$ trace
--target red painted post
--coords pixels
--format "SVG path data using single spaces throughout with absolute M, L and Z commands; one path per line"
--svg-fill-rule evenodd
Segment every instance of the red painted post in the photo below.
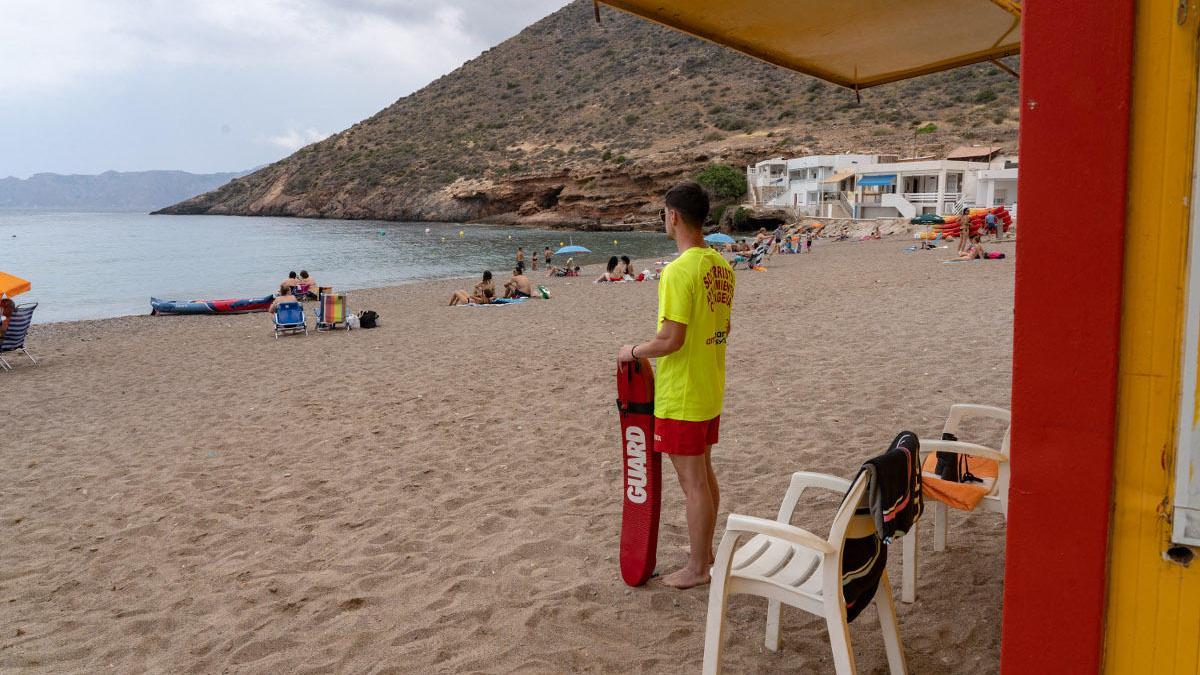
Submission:
M 1023 26 L 1017 254 L 1013 368 L 1012 478 L 1008 521 L 1001 668 L 1004 673 L 1098 673 L 1102 659 L 1108 541 L 1111 506 L 1124 235 L 1126 212 L 1133 27 L 1132 0 L 1024 2 Z

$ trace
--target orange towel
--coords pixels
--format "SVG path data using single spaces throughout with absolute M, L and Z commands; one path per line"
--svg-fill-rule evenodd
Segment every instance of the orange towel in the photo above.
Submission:
M 998 465 L 996 461 L 987 458 L 967 457 L 968 472 L 983 479 L 992 479 L 985 484 L 975 483 L 959 483 L 938 478 L 934 472 L 937 461 L 936 453 L 930 453 L 922 463 L 922 490 L 924 495 L 960 510 L 973 510 L 987 494 L 991 485 L 998 476 Z

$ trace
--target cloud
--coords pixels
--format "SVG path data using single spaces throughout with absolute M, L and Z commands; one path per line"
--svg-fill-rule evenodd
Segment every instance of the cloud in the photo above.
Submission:
M 41 171 L 93 173 L 109 169 L 181 168 L 196 171 L 231 170 L 264 164 L 366 117 L 446 73 L 566 3 L 562 0 L 108 0 L 0 0 L 0 129 L 0 175 L 28 175 Z
M 259 140 L 268 144 L 288 151 L 293 152 L 305 146 L 322 140 L 329 136 L 328 132 L 324 133 L 312 128 L 299 129 L 291 125 L 284 133 L 268 136 Z
M 404 71 L 430 80 L 522 28 L 524 24 L 565 4 L 564 0 L 423 2 L 412 0 L 199 0 L 4 0 L 4 21 L 0 22 L 0 90 L 12 94 L 46 93 L 102 75 L 144 68 L 201 66 L 314 67 L 328 69 Z

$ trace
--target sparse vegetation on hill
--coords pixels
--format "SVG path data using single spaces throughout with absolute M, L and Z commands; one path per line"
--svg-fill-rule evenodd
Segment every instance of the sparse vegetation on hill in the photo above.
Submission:
M 579 0 L 364 121 L 220 189 L 174 206 L 168 212 L 430 220 L 487 220 L 582 226 L 638 220 L 652 211 L 651 201 L 672 181 L 692 175 L 709 163 L 740 165 L 770 156 L 847 151 L 908 152 L 917 137 L 921 154 L 933 154 L 965 141 L 1014 146 L 1017 120 L 1017 81 L 991 65 L 975 66 L 867 90 L 859 102 L 853 92 L 770 65 L 610 9 L 602 9 L 603 23 L 594 23 L 591 3 Z M 913 132 L 924 125 L 935 130 L 918 135 Z

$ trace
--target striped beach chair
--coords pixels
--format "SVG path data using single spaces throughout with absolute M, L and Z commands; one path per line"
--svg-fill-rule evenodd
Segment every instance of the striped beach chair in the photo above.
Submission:
M 317 308 L 317 315 L 316 330 L 320 331 L 338 328 L 351 328 L 347 322 L 349 312 L 345 294 L 330 294 L 321 294 Z
M 10 323 L 0 341 L 0 366 L 7 370 L 12 370 L 12 366 L 2 355 L 9 352 L 21 352 L 36 366 L 37 360 L 26 348 L 25 341 L 31 322 L 32 314 L 38 303 L 18 305 L 10 318 Z

